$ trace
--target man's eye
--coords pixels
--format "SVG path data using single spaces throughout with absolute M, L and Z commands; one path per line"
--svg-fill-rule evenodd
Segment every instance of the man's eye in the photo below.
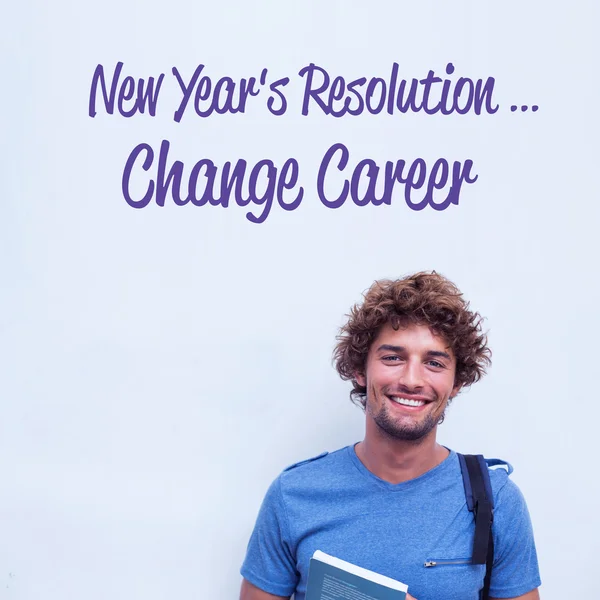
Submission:
M 401 360 L 400 357 L 393 355 L 395 356 L 387 356 L 383 357 L 383 360 L 386 361 L 391 362 L 395 362 Z
M 444 366 L 443 364 L 437 361 L 433 360 L 432 360 L 427 363 L 430 365 L 437 368 L 443 368 Z

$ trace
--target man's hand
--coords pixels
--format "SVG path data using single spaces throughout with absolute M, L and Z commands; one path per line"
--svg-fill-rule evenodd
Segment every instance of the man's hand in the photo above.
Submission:
M 290 599 L 270 594 L 258 588 L 244 579 L 242 585 L 240 595 L 240 600 L 288 600 Z M 407 593 L 406 600 L 418 600 Z

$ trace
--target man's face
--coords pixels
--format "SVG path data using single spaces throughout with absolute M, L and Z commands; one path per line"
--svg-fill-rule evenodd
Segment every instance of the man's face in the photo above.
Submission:
M 365 374 L 356 374 L 356 381 L 367 389 L 366 415 L 384 432 L 392 438 L 410 441 L 420 440 L 433 431 L 444 414 L 449 398 L 454 397 L 460 389 L 454 385 L 456 366 L 456 359 L 444 339 L 436 335 L 426 325 L 410 325 L 397 331 L 388 323 L 381 330 L 371 345 L 367 359 Z

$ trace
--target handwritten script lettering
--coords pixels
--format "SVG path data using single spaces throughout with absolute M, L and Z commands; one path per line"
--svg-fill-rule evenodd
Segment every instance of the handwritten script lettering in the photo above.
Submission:
M 88 113 L 91 118 L 165 118 L 182 126 L 189 118 L 212 119 L 234 114 L 236 119 L 252 113 L 278 118 L 292 111 L 305 119 L 317 114 L 336 119 L 380 114 L 392 119 L 407 118 L 413 113 L 435 116 L 459 118 L 469 115 L 491 118 L 502 109 L 495 97 L 497 81 L 493 76 L 473 77 L 458 72 L 454 64 L 449 62 L 416 76 L 407 76 L 398 61 L 375 74 L 352 75 L 328 72 L 323 66 L 311 62 L 296 71 L 293 77 L 262 67 L 237 75 L 217 73 L 202 62 L 191 68 L 171 67 L 171 78 L 162 73 L 138 78 L 120 61 L 111 70 L 99 63 L 94 70 L 90 88 Z M 276 160 L 269 158 L 228 160 L 218 164 L 206 156 L 183 160 L 174 156 L 170 141 L 164 138 L 157 149 L 149 142 L 139 143 L 128 153 L 121 179 L 122 196 L 130 207 L 141 209 L 153 204 L 163 208 L 166 204 L 245 208 L 247 221 L 263 224 L 276 207 L 289 212 L 298 209 L 306 196 L 317 199 L 325 208 L 338 209 L 349 202 L 359 207 L 389 205 L 402 200 L 413 212 L 428 208 L 439 212 L 460 204 L 462 192 L 479 179 L 473 158 L 392 158 L 383 161 L 361 156 L 355 147 L 352 151 L 343 143 L 330 140 L 313 177 L 307 179 L 298 160 L 292 157 Z M 170 85 L 175 93 L 176 104 L 169 112 L 161 111 L 161 90 Z M 282 142 L 292 139 L 281 126 Z M 305 188 L 301 182 L 313 180 L 313 188 Z M 517 115 L 516 104 L 510 104 L 510 112 Z M 539 105 L 531 105 L 531 114 L 538 112 Z M 529 108 L 521 103 L 521 114 Z

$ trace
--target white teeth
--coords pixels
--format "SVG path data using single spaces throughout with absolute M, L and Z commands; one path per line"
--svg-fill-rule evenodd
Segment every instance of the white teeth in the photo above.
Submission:
M 426 403 L 423 401 L 418 400 L 414 400 L 398 397 L 391 397 L 392 400 L 397 403 L 402 405 L 414 407 L 419 407 L 424 405 Z

